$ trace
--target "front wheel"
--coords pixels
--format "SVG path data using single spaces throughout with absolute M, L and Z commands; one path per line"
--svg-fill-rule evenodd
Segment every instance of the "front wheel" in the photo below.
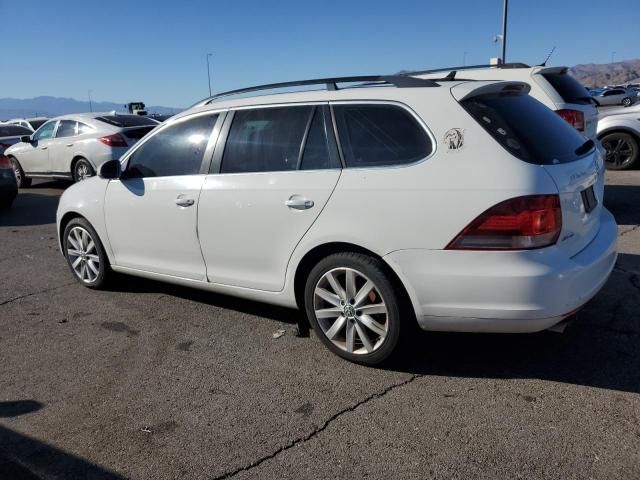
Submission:
M 17 159 L 13 157 L 9 157 L 13 167 L 14 173 L 18 187 L 19 188 L 26 188 L 32 185 L 32 179 L 26 177 L 22 168 L 20 164 Z
M 614 132 L 606 135 L 601 138 L 601 142 L 606 151 L 605 163 L 607 169 L 614 170 L 621 170 L 628 169 L 634 166 L 638 159 L 640 150 L 638 142 L 636 138 L 630 134 L 625 132 Z
M 73 274 L 84 286 L 91 288 L 98 289 L 104 286 L 111 272 L 106 254 L 97 234 L 89 222 L 82 218 L 74 218 L 66 225 L 63 235 L 63 241 L 64 255 Z
M 632 99 L 628 97 L 625 97 L 622 101 L 622 105 L 626 107 L 629 107 L 632 103 Z
M 304 300 L 306 313 L 313 328 L 320 339 L 332 352 L 350 361 L 366 365 L 377 365 L 387 359 L 393 352 L 399 341 L 401 330 L 401 317 L 400 300 L 389 278 L 384 265 L 381 260 L 362 254 L 347 252 L 332 255 L 320 261 L 312 270 L 307 279 Z

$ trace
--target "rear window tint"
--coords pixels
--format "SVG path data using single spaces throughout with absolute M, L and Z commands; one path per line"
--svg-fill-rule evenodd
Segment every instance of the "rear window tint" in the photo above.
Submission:
M 578 149 L 585 144 L 586 139 L 558 115 L 533 98 L 528 95 L 500 94 L 490 94 L 470 98 L 461 102 L 462 105 L 483 128 L 501 145 L 514 156 L 530 163 L 545 165 L 571 162 L 585 154 Z
M 98 120 L 114 126 L 123 128 L 130 127 L 158 125 L 158 122 L 150 118 L 144 116 L 132 115 L 106 115 L 95 118 Z
M 429 155 L 433 148 L 429 137 L 425 131 L 408 112 L 402 108 L 390 105 L 349 105 L 335 105 L 334 107 L 339 139 L 347 167 L 361 167 L 392 166 L 413 163 Z
M 554 88 L 566 103 L 583 104 L 587 104 L 591 103 L 591 96 L 584 86 L 574 78 L 565 73 L 560 74 L 543 74 L 543 76 Z
M 33 132 L 27 128 L 17 125 L 4 125 L 0 127 L 0 137 L 18 136 L 31 135 Z

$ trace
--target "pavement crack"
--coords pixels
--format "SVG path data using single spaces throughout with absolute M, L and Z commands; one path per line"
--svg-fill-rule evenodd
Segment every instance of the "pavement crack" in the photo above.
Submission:
M 624 231 L 617 236 L 621 237 L 624 236 L 639 229 L 640 227 L 640 223 L 639 225 L 635 225 L 633 228 Z
M 2 306 L 16 301 L 25 298 L 35 295 L 52 291 L 66 287 L 78 283 L 74 281 L 48 288 L 36 291 L 37 292 L 32 292 L 17 296 L 4 301 L 0 302 L 0 306 Z
M 390 386 L 379 392 L 370 395 L 364 399 L 336 413 L 326 420 L 322 425 L 306 435 L 293 440 L 273 452 L 258 459 L 249 464 L 231 471 L 221 474 L 212 480 L 221 480 L 233 477 L 240 473 L 252 470 L 267 461 L 274 458 L 296 446 L 307 442 L 325 430 L 335 421 L 344 415 L 354 411 L 361 406 L 366 404 L 372 401 L 383 397 L 392 391 L 402 387 L 411 383 L 418 378 L 424 376 L 420 374 L 414 374 L 408 379 Z

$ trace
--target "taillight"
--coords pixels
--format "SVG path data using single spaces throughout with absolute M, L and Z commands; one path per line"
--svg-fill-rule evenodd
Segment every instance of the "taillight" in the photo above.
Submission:
M 578 110 L 566 109 L 561 109 L 556 111 L 556 113 L 571 125 L 579 131 L 584 131 L 585 126 L 584 121 L 584 112 Z
M 518 250 L 542 248 L 556 243 L 562 227 L 562 218 L 559 195 L 531 195 L 509 199 L 498 204 L 483 213 L 461 232 L 446 248 L 457 250 Z
M 118 133 L 106 136 L 105 136 L 98 139 L 99 141 L 108 146 L 113 147 L 128 147 L 128 146 L 123 136 Z
M 0 167 L 4 167 L 13 168 L 13 166 L 9 158 L 3 155 L 0 155 Z

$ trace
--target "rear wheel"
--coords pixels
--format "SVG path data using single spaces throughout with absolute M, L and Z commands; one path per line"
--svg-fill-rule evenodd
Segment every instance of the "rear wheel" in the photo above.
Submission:
M 614 132 L 608 134 L 601 138 L 601 142 L 606 151 L 606 160 L 605 158 L 606 167 L 611 170 L 621 170 L 628 169 L 635 165 L 638 159 L 640 150 L 638 142 L 636 138 L 630 134 L 625 132 Z
M 84 286 L 97 289 L 103 287 L 111 273 L 107 256 L 97 234 L 89 222 L 82 218 L 74 218 L 66 225 L 63 236 L 63 243 L 64 255 L 73 274 Z
M 26 177 L 22 168 L 20 164 L 17 159 L 13 157 L 9 157 L 13 167 L 15 178 L 16 176 L 16 181 L 19 188 L 26 188 L 32 185 L 32 179 Z
M 400 299 L 387 275 L 384 264 L 378 259 L 358 253 L 345 252 L 332 255 L 320 261 L 312 270 L 307 279 L 305 291 L 305 310 L 312 326 L 323 343 L 334 353 L 350 361 L 366 365 L 376 365 L 387 359 L 393 352 L 399 341 L 401 330 L 401 311 L 399 303 Z
M 625 97 L 622 101 L 622 105 L 626 107 L 630 106 L 632 103 L 632 102 L 631 98 L 627 97 Z
M 73 178 L 75 182 L 79 182 L 95 175 L 95 171 L 89 161 L 83 158 L 79 158 L 76 162 L 73 169 Z

